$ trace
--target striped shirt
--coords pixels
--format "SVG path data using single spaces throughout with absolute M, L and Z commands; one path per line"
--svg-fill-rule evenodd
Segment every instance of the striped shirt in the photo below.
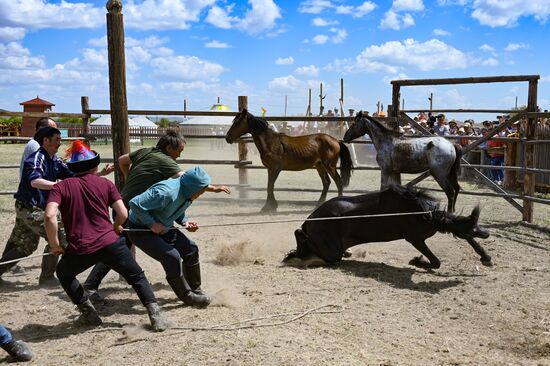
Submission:
M 15 199 L 25 204 L 39 207 L 44 209 L 47 203 L 49 191 L 37 189 L 31 186 L 31 181 L 40 178 L 54 182 L 60 179 L 65 179 L 74 175 L 68 168 L 65 163 L 55 155 L 51 158 L 45 149 L 41 148 L 30 156 L 23 162 L 23 171 L 17 193 L 14 195 Z

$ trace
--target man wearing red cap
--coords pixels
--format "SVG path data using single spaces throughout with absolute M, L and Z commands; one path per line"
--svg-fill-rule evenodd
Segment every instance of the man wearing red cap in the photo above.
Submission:
M 128 283 L 133 287 L 142 303 L 147 309 L 153 329 L 161 332 L 168 326 L 162 317 L 152 289 L 143 271 L 132 256 L 123 236 L 119 236 L 123 229 L 122 225 L 129 216 L 121 196 L 112 182 L 95 175 L 100 161 L 100 156 L 86 147 L 81 141 L 74 141 L 71 150 L 71 160 L 66 164 L 75 175 L 56 184 L 51 190 L 45 212 L 45 225 L 49 244 L 53 253 L 57 255 L 63 254 L 56 271 L 57 276 L 66 293 L 82 313 L 77 322 L 84 325 L 101 325 L 101 320 L 76 276 L 101 261 L 122 275 Z M 68 247 L 64 249 L 59 242 L 57 216 L 59 210 L 67 235 Z M 111 223 L 109 212 L 110 206 L 116 214 L 115 222 Z

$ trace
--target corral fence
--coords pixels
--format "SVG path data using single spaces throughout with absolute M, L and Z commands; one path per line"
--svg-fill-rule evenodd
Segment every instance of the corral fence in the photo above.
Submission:
M 527 204 L 532 205 L 533 203 L 550 204 L 550 200 L 534 196 L 534 190 L 524 190 L 518 194 L 506 192 L 481 173 L 478 169 L 502 169 L 509 173 L 519 174 L 519 179 L 524 179 L 529 175 L 543 177 L 542 185 L 546 185 L 550 167 L 542 164 L 549 164 L 550 141 L 548 129 L 542 128 L 531 134 L 526 132 L 519 138 L 500 138 L 513 146 L 517 152 L 513 165 L 498 167 L 464 162 L 463 167 L 477 172 L 495 192 L 461 191 L 461 194 L 491 197 L 502 197 L 524 214 L 524 221 L 532 222 L 532 213 L 526 217 L 524 210 Z M 238 140 L 238 157 L 234 160 L 201 160 L 179 159 L 177 163 L 209 165 L 231 165 L 237 169 L 239 178 L 237 187 L 240 199 L 248 199 L 247 191 L 265 191 L 265 188 L 253 187 L 248 184 L 247 169 L 266 169 L 260 165 L 254 165 L 248 158 L 248 145 L 253 140 L 249 137 L 245 136 Z M 69 117 L 82 119 L 82 125 L 69 127 L 69 138 L 75 138 L 83 132 L 100 139 L 109 139 L 115 127 L 92 127 L 88 123 L 92 115 L 109 114 L 110 110 L 91 109 L 87 107 L 89 98 L 82 97 L 82 113 L 55 113 L 3 112 L 9 115 L 33 117 Z M 489 110 L 461 110 L 435 110 L 431 112 L 451 112 L 516 113 L 507 123 L 503 124 L 490 136 L 483 138 L 471 136 L 449 137 L 450 139 L 467 138 L 474 141 L 468 146 L 472 150 L 504 128 L 523 118 L 528 119 L 550 118 L 550 113 L 540 113 L 523 111 Z M 235 116 L 237 112 L 198 111 L 128 110 L 128 115 L 183 116 Z M 300 121 L 306 123 L 332 123 L 349 124 L 355 121 L 353 117 L 317 116 L 313 117 L 295 116 L 266 116 L 266 121 Z M 399 111 L 399 118 L 392 117 L 392 109 L 389 105 L 389 117 L 379 119 L 390 127 L 399 124 L 409 123 L 417 130 L 430 133 L 405 114 L 416 111 Z M 165 132 L 164 128 L 131 128 L 129 130 L 129 138 L 141 140 L 157 139 Z M 212 135 L 209 129 L 191 131 L 181 127 L 182 132 L 189 138 L 220 139 L 225 135 Z M 289 188 L 280 188 L 276 191 L 320 192 L 320 189 Z M 533 164 L 533 157 L 529 157 L 528 148 L 535 145 L 539 148 L 531 152 L 537 151 L 537 168 Z M 248 102 L 247 97 L 239 96 L 239 109 L 247 108 Z M 370 166 L 358 165 L 355 170 L 380 170 L 379 166 Z M 352 144 L 369 144 L 373 142 L 366 140 L 355 140 Z M 420 176 L 408 184 L 415 184 L 424 178 Z M 0 168 L 19 168 L 18 164 L 10 166 L 0 166 Z M 362 193 L 362 191 L 346 191 L 350 193 Z M 523 200 L 523 206 L 518 203 L 516 199 Z M 0 194 L 11 194 L 14 192 L 0 192 Z M 537 138 L 537 134 L 544 137 L 544 139 Z M 18 138 L 26 140 L 29 138 Z

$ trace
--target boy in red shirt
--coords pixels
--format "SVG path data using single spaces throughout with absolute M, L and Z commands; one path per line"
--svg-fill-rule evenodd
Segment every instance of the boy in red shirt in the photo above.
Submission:
M 504 158 L 506 143 L 498 138 L 494 139 L 493 138 L 487 141 L 487 152 L 490 158 L 491 165 L 496 166 L 502 166 L 504 162 Z M 493 181 L 500 185 L 504 178 L 503 169 L 493 169 L 491 170 Z
M 123 237 L 118 235 L 122 232 L 122 224 L 126 221 L 128 213 L 120 195 L 113 183 L 106 179 L 94 175 L 100 162 L 100 158 L 98 154 L 90 150 L 80 141 L 75 141 L 71 148 L 71 160 L 67 162 L 68 168 L 76 175 L 54 185 L 48 198 L 45 213 L 45 227 L 52 253 L 56 255 L 63 254 L 56 270 L 57 277 L 65 291 L 82 314 L 76 321 L 83 325 L 102 325 L 101 320 L 76 276 L 97 263 L 103 262 L 123 276 L 134 289 L 142 303 L 147 309 L 153 329 L 157 331 L 165 330 L 167 325 L 161 314 L 152 289 L 143 271 L 132 256 Z M 59 244 L 56 216 L 60 210 L 65 229 L 68 245 L 64 250 Z M 116 212 L 115 222 L 111 223 L 109 212 L 109 206 Z

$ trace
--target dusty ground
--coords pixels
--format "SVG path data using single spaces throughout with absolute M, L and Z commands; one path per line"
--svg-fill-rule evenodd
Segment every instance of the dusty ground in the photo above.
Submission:
M 165 314 L 174 327 L 209 327 L 256 319 L 236 325 L 252 328 L 236 330 L 169 330 L 159 335 L 147 331 L 148 318 L 135 295 L 115 274 L 110 274 L 102 288 L 109 302 L 97 308 L 106 325 L 103 329 L 93 330 L 72 327 L 76 311 L 61 288 L 46 289 L 38 288 L 39 260 L 21 262 L 24 272 L 6 274 L 0 290 L 1 322 L 11 328 L 17 338 L 27 339 L 35 354 L 34 363 L 40 365 L 75 364 L 89 365 L 118 364 L 149 365 L 153 364 L 272 365 L 286 364 L 459 365 L 550 365 L 550 240 L 548 234 L 516 225 L 521 215 L 504 200 L 459 196 L 458 209 L 468 213 L 479 202 L 482 207 L 481 222 L 490 229 L 492 236 L 481 242 L 493 257 L 495 267 L 483 267 L 473 250 L 463 241 L 439 234 L 428 240 L 428 244 L 442 261 L 442 268 L 431 273 L 406 265 L 417 252 L 405 241 L 354 247 L 354 256 L 335 266 L 303 270 L 281 266 L 280 261 L 286 251 L 294 247 L 293 231 L 301 223 L 293 223 L 204 228 L 190 235 L 200 245 L 205 290 L 215 296 L 216 305 L 204 310 L 182 307 L 165 283 L 161 266 L 138 251 L 138 259 L 154 287 Z M 256 201 L 219 200 L 206 199 L 221 196 L 211 194 L 193 205 L 188 213 L 202 224 L 211 224 L 305 218 L 313 206 L 297 203 L 316 199 L 316 194 L 293 194 L 278 192 L 277 198 L 299 202 L 294 204 L 281 203 L 279 215 L 258 215 L 261 203 Z M 0 251 L 4 246 L 14 221 L 13 200 L 8 195 L 0 197 Z M 321 185 L 314 172 L 282 174 L 277 187 L 303 186 L 316 188 Z M 209 151 L 208 145 L 193 147 L 191 143 L 184 154 L 190 158 L 230 158 L 237 153 L 229 149 Z M 352 178 L 352 189 L 376 188 L 379 177 L 376 172 L 357 172 Z M 237 175 L 233 168 L 206 166 L 218 183 L 236 183 Z M 21 148 L 0 144 L 0 162 L 17 161 Z M 15 189 L 16 173 L 3 171 L 2 190 Z M 251 170 L 249 181 L 256 186 L 264 186 L 266 171 Z M 549 209 L 537 204 L 535 209 L 539 222 L 548 222 Z M 292 318 L 325 305 L 331 305 L 297 319 Z M 257 192 L 250 197 L 262 199 L 265 193 Z M 259 326 L 275 322 L 286 323 L 270 327 Z M 0 363 L 8 360 L 0 353 Z M 262 319 L 277 314 L 288 315 Z

